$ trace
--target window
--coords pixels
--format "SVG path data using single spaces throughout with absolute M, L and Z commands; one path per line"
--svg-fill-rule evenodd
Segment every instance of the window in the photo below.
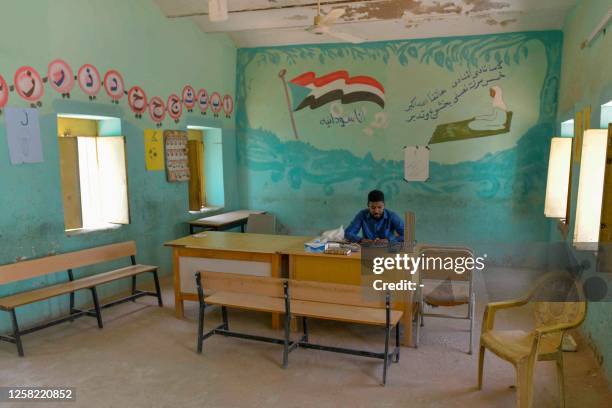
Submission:
M 119 119 L 113 118 L 72 115 L 58 115 L 58 139 L 60 159 L 60 167 L 66 231 L 100 229 L 109 228 L 119 224 L 129 224 L 129 212 L 125 144 L 125 137 L 118 136 L 121 132 Z
M 567 215 L 568 197 L 570 181 L 571 153 L 572 153 L 572 138 L 566 137 L 555 137 L 551 139 L 551 144 L 545 201 L 545 216 L 551 218 L 561 218 L 565 219 Z
M 561 136 L 564 137 L 573 137 L 574 135 L 574 119 L 570 119 L 561 123 Z
M 584 141 L 582 149 L 581 167 L 579 179 L 575 229 L 574 234 L 574 244 L 576 248 L 586 250 L 597 250 L 601 232 L 605 229 L 602 224 L 602 216 L 603 202 L 607 201 L 604 196 L 604 187 L 607 162 L 607 156 L 610 156 L 609 151 L 608 136 L 609 130 L 601 129 L 588 129 L 584 134 Z
M 600 128 L 605 129 L 607 129 L 610 123 L 612 123 L 612 100 L 601 106 L 601 121 Z
M 188 126 L 189 160 L 189 164 L 191 176 L 189 184 L 189 211 L 200 211 L 207 208 L 224 206 L 224 181 L 223 164 L 222 133 L 222 129 L 198 126 Z

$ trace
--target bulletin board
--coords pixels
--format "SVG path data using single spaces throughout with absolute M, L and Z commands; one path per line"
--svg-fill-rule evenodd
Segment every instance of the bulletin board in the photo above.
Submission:
M 188 159 L 188 137 L 186 131 L 176 130 L 164 130 L 164 140 L 166 168 L 167 182 L 182 182 L 190 180 L 190 173 Z

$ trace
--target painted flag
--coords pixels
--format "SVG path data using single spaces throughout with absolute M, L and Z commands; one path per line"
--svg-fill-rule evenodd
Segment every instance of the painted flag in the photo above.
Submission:
M 307 107 L 314 109 L 318 108 L 328 103 L 339 100 L 344 104 L 348 104 L 358 102 L 372 102 L 384 109 L 385 103 L 384 87 L 375 78 L 368 76 L 358 76 L 350 77 L 347 71 L 340 70 L 319 77 L 313 72 L 307 72 L 292 79 L 288 82 L 291 90 L 293 105 L 293 110 L 297 111 Z

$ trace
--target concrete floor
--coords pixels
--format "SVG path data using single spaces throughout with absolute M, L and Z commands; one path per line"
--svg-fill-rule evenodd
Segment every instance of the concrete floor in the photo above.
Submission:
M 259 407 L 275 406 L 296 407 L 335 407 L 339 406 L 376 407 L 515 407 L 514 372 L 512 366 L 490 354 L 486 356 L 484 389 L 476 391 L 477 353 L 467 356 L 467 321 L 428 318 L 419 349 L 403 348 L 400 362 L 389 367 L 387 387 L 379 386 L 382 367 L 378 360 L 305 349 L 291 352 L 288 370 L 281 369 L 282 348 L 277 345 L 214 336 L 205 342 L 203 355 L 196 354 L 196 303 L 186 302 L 186 320 L 176 319 L 173 314 L 173 296 L 170 284 L 164 284 L 165 308 L 157 308 L 153 298 L 142 298 L 104 311 L 105 329 L 98 330 L 94 318 L 84 318 L 25 336 L 26 358 L 18 358 L 13 345 L 0 342 L 0 386 L 70 386 L 76 389 L 77 403 L 15 403 L 15 407 L 38 406 L 107 407 Z M 610 407 L 612 394 L 591 352 L 576 334 L 580 351 L 566 354 L 566 407 Z M 311 324 L 311 341 L 327 344 L 381 350 L 384 338 L 382 329 L 314 320 Z M 540 362 L 536 366 L 534 408 L 559 406 L 554 362 Z M 233 330 L 281 336 L 269 329 L 269 315 L 230 310 L 230 323 Z M 527 322 L 527 311 L 515 315 L 499 315 L 498 326 Z M 207 326 L 221 322 L 219 309 L 210 309 Z M 479 334 L 484 301 L 478 305 L 476 330 Z

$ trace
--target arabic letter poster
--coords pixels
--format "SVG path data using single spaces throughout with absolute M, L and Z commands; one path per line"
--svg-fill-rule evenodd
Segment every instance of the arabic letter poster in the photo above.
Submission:
M 151 129 L 146 129 L 144 133 L 145 161 L 146 171 L 157 171 L 164 170 L 164 160 L 163 133 L 161 130 Z
M 11 164 L 15 165 L 25 163 L 36 163 L 43 162 L 43 157 L 40 133 L 38 110 L 30 108 L 21 108 L 7 107 L 5 113 L 5 118 L 7 134 L 7 139 Z

